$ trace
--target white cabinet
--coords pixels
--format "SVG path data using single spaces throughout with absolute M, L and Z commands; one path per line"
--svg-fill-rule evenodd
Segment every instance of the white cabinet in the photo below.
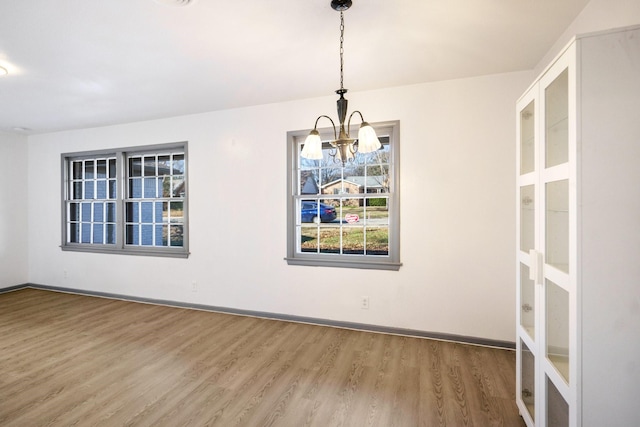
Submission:
M 527 425 L 540 427 L 587 426 L 640 426 L 640 408 L 636 402 L 640 397 L 640 26 L 579 36 L 575 38 L 518 101 L 517 108 L 517 281 L 517 383 L 516 398 L 519 409 Z

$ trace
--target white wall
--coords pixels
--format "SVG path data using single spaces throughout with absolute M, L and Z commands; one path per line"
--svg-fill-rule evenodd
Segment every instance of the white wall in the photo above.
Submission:
M 535 74 L 537 75 L 542 72 L 571 39 L 574 35 L 640 24 L 640 1 L 636 0 L 591 0 L 541 60 L 535 68 Z
M 400 119 L 401 175 L 401 260 L 405 265 L 397 272 L 291 266 L 286 265 L 286 131 L 309 128 L 319 113 L 335 115 L 335 96 L 115 126 L 33 136 L 29 138 L 29 281 L 41 284 L 203 304 L 514 341 L 515 147 L 515 101 L 534 77 L 529 71 L 350 94 L 351 107 L 362 110 L 369 122 Z M 171 142 L 189 140 L 190 258 L 178 259 L 62 252 L 60 248 L 60 152 Z M 370 310 L 359 309 L 361 295 L 370 295 Z M 190 291 L 193 280 L 198 281 L 198 293 Z
M 27 140 L 25 136 L 0 132 L 0 184 L 2 191 L 0 198 L 0 288 L 8 287 L 22 284 L 27 282 L 28 273 L 27 260 Z

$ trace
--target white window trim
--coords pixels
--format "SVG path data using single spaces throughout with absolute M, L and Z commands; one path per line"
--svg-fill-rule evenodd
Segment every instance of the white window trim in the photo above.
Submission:
M 180 258 L 185 258 L 189 257 L 188 196 L 188 143 L 185 141 L 173 143 L 119 148 L 66 153 L 61 153 L 61 250 L 67 251 L 135 255 Z M 125 225 L 126 221 L 125 202 L 127 198 L 127 158 L 131 155 L 159 153 L 178 150 L 184 152 L 185 158 L 185 182 L 183 238 L 183 247 L 134 246 L 125 244 Z M 77 243 L 67 242 L 67 203 L 69 196 L 69 162 L 81 158 L 93 158 L 107 156 L 116 157 L 116 180 L 118 190 L 116 200 L 116 244 Z
M 391 153 L 390 167 L 391 181 L 389 196 L 389 255 L 385 257 L 373 255 L 356 255 L 297 252 L 296 218 L 297 174 L 297 165 L 299 153 L 297 149 L 297 142 L 308 135 L 310 130 L 291 131 L 287 133 L 287 187 L 288 191 L 287 204 L 287 255 L 285 259 L 289 265 L 369 269 L 398 271 L 402 265 L 400 261 L 400 220 L 399 143 L 399 121 L 389 121 L 391 122 L 371 123 L 376 131 L 383 129 L 390 135 Z M 333 138 L 333 130 L 330 128 L 318 129 L 324 141 L 326 134 Z M 351 131 L 357 134 L 357 126 Z

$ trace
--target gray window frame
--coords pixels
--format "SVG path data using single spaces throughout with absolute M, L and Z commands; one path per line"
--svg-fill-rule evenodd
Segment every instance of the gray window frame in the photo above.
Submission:
M 181 258 L 188 258 L 189 254 L 188 181 L 188 145 L 187 141 L 180 142 L 89 151 L 61 153 L 61 250 L 68 251 L 136 255 Z M 137 156 L 166 154 L 168 152 L 184 152 L 184 185 L 183 210 L 183 246 L 139 246 L 125 244 L 126 204 L 128 197 L 127 186 L 129 173 L 128 168 L 128 157 Z M 67 203 L 70 199 L 70 163 L 76 160 L 84 160 L 101 158 L 116 157 L 116 181 L 117 189 L 115 201 L 116 205 L 116 244 L 81 243 L 69 242 L 67 234 L 68 213 Z
M 389 190 L 389 256 L 315 253 L 297 251 L 296 210 L 297 184 L 297 167 L 300 153 L 299 146 L 309 133 L 310 129 L 287 132 L 287 249 L 286 262 L 291 265 L 385 270 L 398 271 L 402 265 L 400 260 L 400 163 L 399 141 L 400 121 L 394 121 L 371 123 L 380 136 L 384 133 L 389 135 L 390 154 L 391 184 Z M 333 139 L 333 128 L 324 128 L 318 130 L 323 141 Z M 350 131 L 357 134 L 357 126 Z

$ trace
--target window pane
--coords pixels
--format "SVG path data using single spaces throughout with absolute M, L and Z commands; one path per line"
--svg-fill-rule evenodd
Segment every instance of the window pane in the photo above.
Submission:
M 317 252 L 318 248 L 318 227 L 301 226 L 300 229 L 300 250 L 303 252 Z
M 84 199 L 93 199 L 94 197 L 94 185 L 95 181 L 85 181 L 85 187 L 84 185 L 85 190 Z
M 184 197 L 185 192 L 185 188 L 184 177 L 182 176 L 174 176 L 172 179 L 172 196 L 175 197 Z
M 149 224 L 144 224 L 142 225 L 141 226 L 141 244 L 144 245 L 153 245 L 153 226 Z
M 183 246 L 183 234 L 184 230 L 182 225 L 171 225 L 170 228 L 170 245 L 173 246 Z
M 144 159 L 144 176 L 156 176 L 156 163 L 155 156 L 145 156 Z
M 139 220 L 139 202 L 128 202 L 126 205 L 126 222 L 138 222 Z
M 338 167 L 326 167 L 328 168 L 321 169 L 319 186 L 323 191 L 324 194 L 324 187 L 330 184 L 340 180 L 342 177 L 342 169 Z M 347 176 L 347 174 L 344 175 Z
M 104 220 L 104 207 L 103 203 L 95 203 L 93 207 L 94 212 L 93 213 L 93 221 L 96 222 L 103 222 Z
M 173 175 L 180 175 L 184 174 L 185 170 L 184 154 L 178 154 L 173 156 L 172 171 Z
M 88 161 L 85 161 L 85 174 L 84 178 L 87 179 L 93 179 L 95 178 L 94 169 L 94 161 L 90 160 L 86 160 Z
M 376 151 L 364 154 L 360 153 L 358 155 L 361 162 L 369 165 L 374 164 L 390 164 L 390 158 L 389 137 L 388 136 L 384 137 L 378 137 L 382 145 L 380 149 Z
M 175 222 L 181 222 L 183 221 L 184 213 L 184 203 L 182 202 L 170 202 L 170 210 L 169 214 L 170 218 L 170 222 L 174 223 Z
M 73 173 L 72 171 L 72 176 L 73 180 L 82 179 L 82 174 L 83 170 L 81 161 L 74 161 L 72 165 Z
M 162 224 L 158 224 L 153 226 L 154 228 L 154 246 L 162 246 L 163 244 L 163 228 Z
M 152 223 L 153 221 L 153 203 L 149 202 L 145 202 L 141 203 L 141 222 L 144 223 Z
M 367 167 L 366 192 L 369 193 L 388 193 L 389 191 L 390 182 L 389 165 L 375 165 Z
M 343 253 L 348 254 L 357 254 L 361 255 L 364 254 L 364 229 L 361 227 L 352 227 L 343 227 L 342 236 L 342 243 Z
M 116 176 L 116 159 L 109 159 L 109 170 L 108 177 L 111 178 L 115 178 Z
M 106 222 L 115 222 L 116 220 L 116 204 L 114 203 L 106 203 Z
M 107 181 L 103 180 L 101 180 L 96 182 L 97 190 L 96 198 L 99 199 L 106 199 L 107 197 Z
M 81 238 L 81 242 L 84 243 L 91 243 L 91 224 L 89 223 L 85 223 L 81 224 L 81 234 L 82 232 Z
M 129 179 L 129 197 L 132 198 L 142 198 L 142 179 L 139 178 Z
M 144 178 L 144 198 L 155 198 L 156 196 L 156 178 Z
M 77 203 L 70 203 L 69 206 L 69 213 L 68 213 L 70 222 L 71 221 L 78 221 L 80 217 L 80 205 Z
M 72 243 L 79 243 L 80 241 L 80 225 L 77 223 L 70 223 L 69 226 L 69 230 L 68 241 Z
M 108 198 L 113 199 L 115 199 L 117 196 L 117 189 L 116 180 L 109 180 L 109 193 Z
M 171 195 L 172 188 L 171 183 L 171 177 L 169 176 L 165 176 L 163 177 L 158 179 L 159 194 L 166 198 L 170 197 Z
M 389 255 L 389 238 L 388 227 L 366 227 L 366 253 L 369 255 L 381 255 L 385 256 Z
M 333 226 L 320 226 L 319 230 L 320 252 L 323 253 L 340 253 L 340 248 L 341 238 L 340 227 L 337 225 Z
M 97 178 L 106 178 L 107 176 L 107 163 L 106 159 L 100 159 L 102 160 L 97 160 Z
M 155 202 L 154 221 L 154 222 L 158 223 L 162 223 L 163 221 L 163 213 L 165 213 L 167 204 L 166 202 Z
M 157 174 L 158 176 L 171 175 L 171 167 L 170 156 L 168 155 L 160 155 L 162 156 L 158 156 L 158 169 Z
M 82 203 L 82 221 L 85 222 L 90 222 L 91 220 L 91 203 Z
M 304 171 L 300 171 L 299 178 L 300 185 L 299 190 L 299 194 L 307 194 L 314 195 L 320 193 L 319 176 L 319 170 L 312 170 L 306 171 L 302 170 Z
M 156 239 L 161 239 L 161 242 L 162 246 L 168 246 L 168 228 L 170 228 L 166 225 L 159 225 L 155 227 L 160 228 L 160 232 L 157 231 Z M 157 243 L 157 245 L 159 244 L 161 243 Z
M 104 242 L 103 228 L 103 224 L 93 224 L 93 243 L 98 244 L 103 244 Z
M 106 227 L 106 234 L 105 243 L 110 244 L 115 244 L 116 242 L 116 225 L 114 224 L 107 224 Z
M 309 159 L 302 157 L 300 157 L 300 168 L 304 170 L 307 169 L 315 169 L 319 168 L 321 161 L 319 160 Z M 299 153 L 302 149 L 302 144 L 300 144 L 299 147 Z
M 125 240 L 128 245 L 138 245 L 139 243 L 139 226 L 135 224 L 130 224 L 126 226 L 126 233 Z
M 367 200 L 368 205 L 365 209 L 365 213 L 366 221 L 367 225 L 378 226 L 389 226 L 389 211 L 387 207 L 387 203 L 388 199 L 384 198 L 374 198 Z
M 129 176 L 132 177 L 138 177 L 142 176 L 142 169 L 141 165 L 143 160 L 139 157 L 132 157 L 130 158 L 129 159 Z
M 75 200 L 82 199 L 82 182 L 74 182 L 73 185 L 73 194 L 72 198 Z

